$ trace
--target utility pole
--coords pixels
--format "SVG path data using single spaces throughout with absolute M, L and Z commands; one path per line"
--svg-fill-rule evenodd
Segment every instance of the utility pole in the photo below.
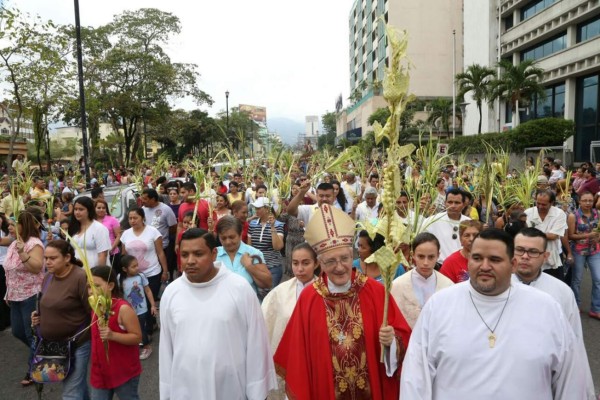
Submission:
M 86 114 L 85 97 L 83 75 L 82 55 L 81 32 L 79 9 L 79 0 L 74 0 L 76 37 L 77 49 L 78 79 L 79 83 L 80 106 L 81 118 L 82 139 L 83 143 L 84 169 L 86 184 L 90 181 L 90 173 L 88 161 L 89 159 L 89 153 L 87 131 L 87 123 Z
M 456 132 L 456 128 L 455 124 L 456 120 L 456 86 L 455 82 L 456 70 L 456 39 L 455 30 L 453 30 L 453 57 L 452 80 L 452 138 L 455 139 Z

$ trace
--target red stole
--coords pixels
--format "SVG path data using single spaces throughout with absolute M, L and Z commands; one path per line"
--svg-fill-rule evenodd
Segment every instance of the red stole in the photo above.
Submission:
M 384 364 L 379 362 L 381 348 L 378 337 L 382 323 L 385 288 L 379 283 L 368 278 L 359 272 L 353 271 L 352 285 L 348 293 L 330 294 L 327 288 L 327 278 L 325 274 L 315 281 L 313 285 L 304 289 L 297 303 L 274 357 L 277 371 L 286 381 L 286 391 L 290 399 L 369 399 L 378 400 L 399 398 L 399 371 L 409 339 L 411 330 L 394 301 L 390 299 L 389 306 L 388 321 L 395 329 L 400 352 L 398 362 L 398 369 L 392 378 L 387 377 Z M 346 331 L 358 318 L 362 319 L 362 328 L 354 326 L 342 341 L 345 346 L 340 346 L 339 329 Z M 338 320 L 328 319 L 328 315 L 336 315 Z M 326 308 L 325 301 L 329 303 L 329 313 Z M 353 301 L 357 295 L 359 301 Z

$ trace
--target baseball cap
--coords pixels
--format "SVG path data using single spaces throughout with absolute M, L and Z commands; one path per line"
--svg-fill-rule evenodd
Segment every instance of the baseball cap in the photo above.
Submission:
M 256 208 L 268 207 L 271 206 L 271 203 L 269 199 L 265 197 L 259 197 L 252 203 L 251 204 Z
M 543 175 L 539 175 L 537 179 L 537 183 L 540 184 L 548 184 L 548 179 L 547 177 Z

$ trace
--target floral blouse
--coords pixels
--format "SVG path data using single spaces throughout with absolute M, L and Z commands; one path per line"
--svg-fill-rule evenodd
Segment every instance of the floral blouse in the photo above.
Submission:
M 44 267 L 36 274 L 29 272 L 26 266 L 22 262 L 18 254 L 16 246 L 17 242 L 13 241 L 8 248 L 5 262 L 3 266 L 6 273 L 6 278 L 7 290 L 5 300 L 12 301 L 23 301 L 39 293 L 44 275 Z M 25 243 L 24 250 L 27 253 L 32 250 L 35 246 L 39 246 L 43 248 L 43 242 L 38 238 L 32 237 Z

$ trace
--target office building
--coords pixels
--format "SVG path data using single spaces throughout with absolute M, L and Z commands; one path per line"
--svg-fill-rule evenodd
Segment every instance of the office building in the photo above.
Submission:
M 590 159 L 590 141 L 600 139 L 600 117 L 598 110 L 600 91 L 600 0 L 464 0 L 464 67 L 475 63 L 494 67 L 499 58 L 512 61 L 515 65 L 524 60 L 535 60 L 538 66 L 544 70 L 543 83 L 546 88 L 546 99 L 535 99 L 529 104 L 520 105 L 519 115 L 521 122 L 531 119 L 547 117 L 559 117 L 575 120 L 576 130 L 574 137 L 565 143 L 568 149 L 573 152 L 573 161 L 578 162 Z M 482 131 L 487 132 L 510 129 L 512 125 L 512 112 L 510 104 L 501 103 L 492 108 L 484 103 Z M 464 100 L 470 103 L 466 109 L 465 134 L 477 134 L 478 114 L 476 106 L 468 97 Z
M 388 65 L 390 52 L 386 37 L 384 24 L 379 22 L 381 18 L 390 25 L 400 30 L 406 30 L 409 36 L 408 57 L 412 66 L 411 73 L 410 91 L 419 98 L 425 100 L 441 97 L 451 98 L 453 93 L 453 70 L 462 71 L 462 0 L 356 0 L 351 9 L 349 17 L 349 60 L 351 105 L 339 113 L 337 124 L 337 139 L 344 138 L 352 141 L 358 140 L 372 130 L 367 121 L 370 115 L 379 108 L 387 106 L 381 92 L 381 83 L 384 77 L 384 69 Z

